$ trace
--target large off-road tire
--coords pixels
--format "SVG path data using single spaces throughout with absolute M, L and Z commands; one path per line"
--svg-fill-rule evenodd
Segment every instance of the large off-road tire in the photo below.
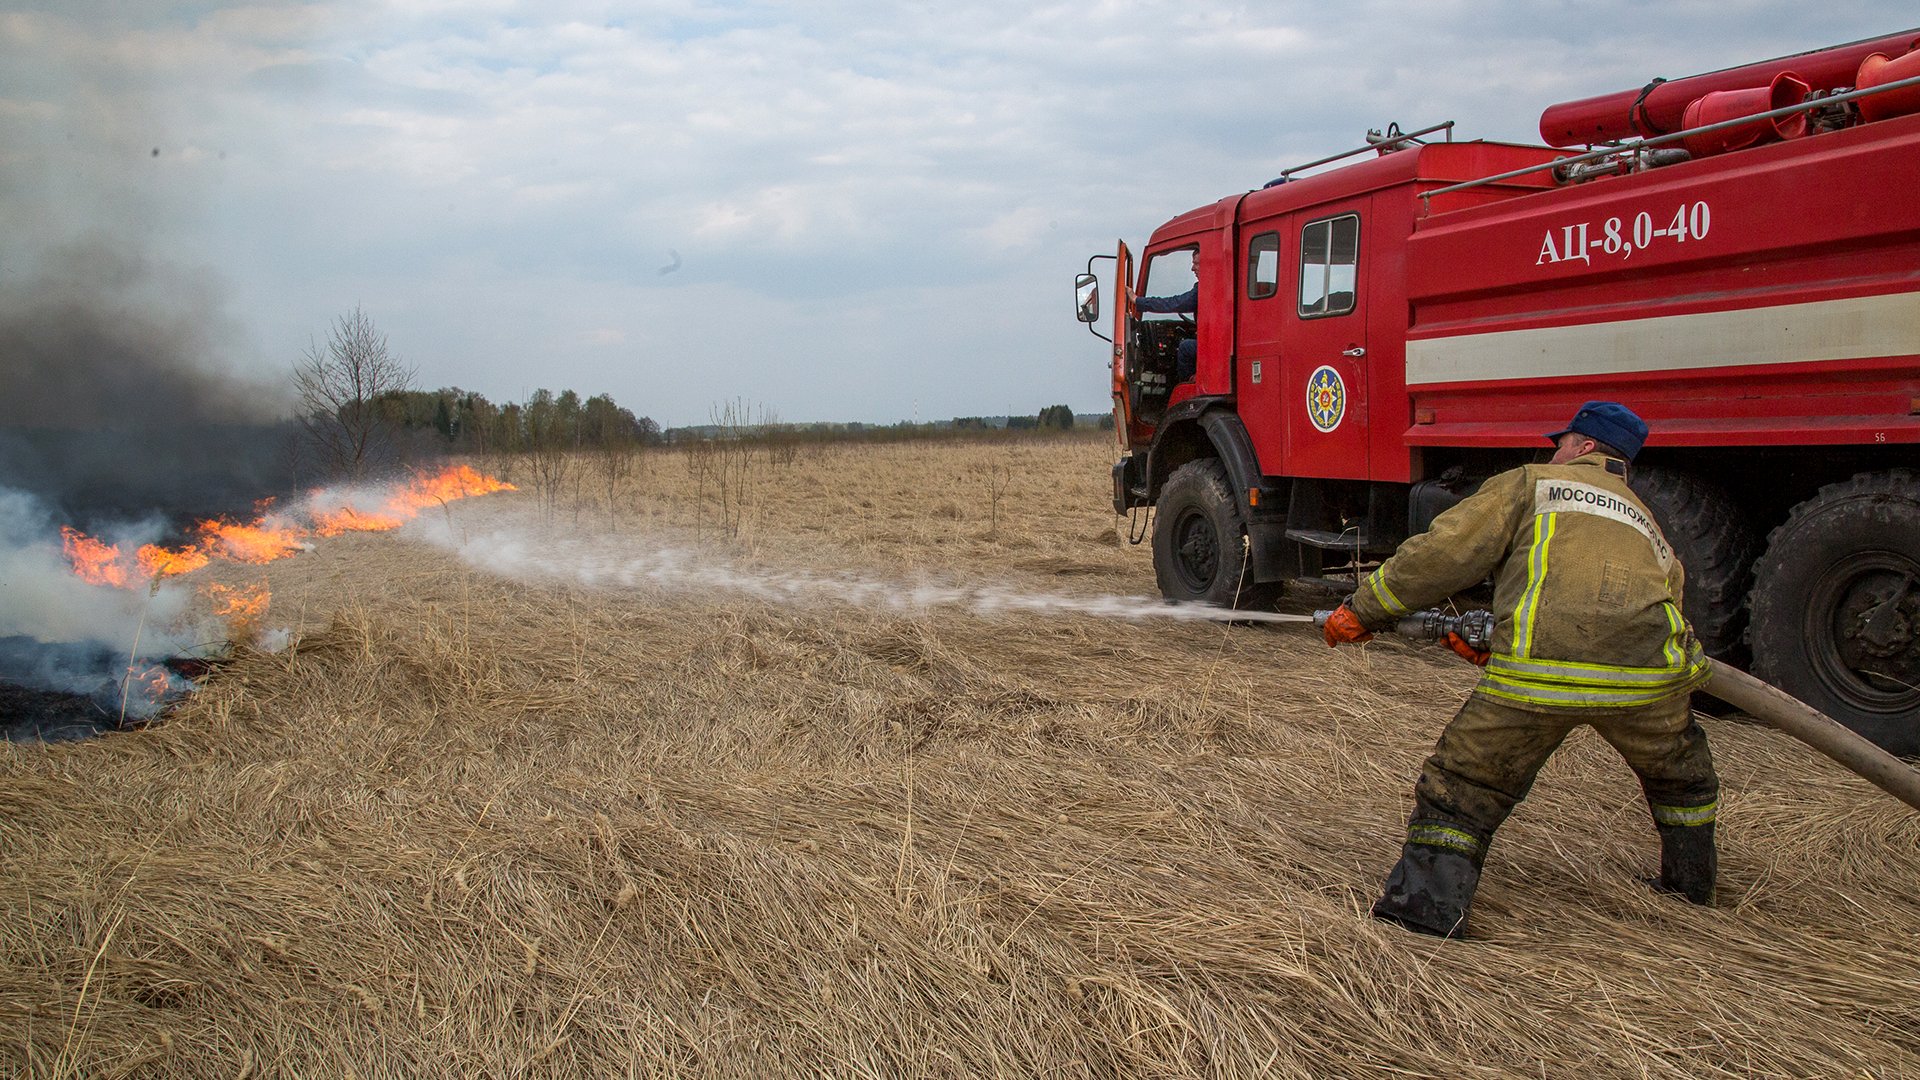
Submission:
M 1748 623 L 1752 567 L 1761 545 L 1754 529 L 1731 495 L 1719 486 L 1684 471 L 1655 467 L 1633 469 L 1629 484 L 1647 505 L 1684 568 L 1683 612 L 1708 656 L 1745 667 L 1746 655 L 1745 633 Z
M 1773 531 L 1755 569 L 1751 633 L 1754 673 L 1824 712 L 1894 754 L 1920 754 L 1920 484 L 1908 470 L 1889 470 L 1830 485 L 1792 510 L 1787 521 Z
M 1153 541 L 1154 564 L 1158 586 L 1165 598 L 1242 609 L 1268 607 L 1278 592 L 1277 584 L 1258 584 L 1253 580 L 1244 522 L 1220 461 L 1209 458 L 1186 463 L 1174 471 L 1158 495 Z

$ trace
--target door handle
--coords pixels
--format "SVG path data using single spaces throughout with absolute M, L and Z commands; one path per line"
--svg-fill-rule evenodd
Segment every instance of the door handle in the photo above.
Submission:
M 1360 358 L 1366 356 L 1366 348 L 1357 346 L 1343 350 L 1342 355 L 1346 357 L 1355 358 Z

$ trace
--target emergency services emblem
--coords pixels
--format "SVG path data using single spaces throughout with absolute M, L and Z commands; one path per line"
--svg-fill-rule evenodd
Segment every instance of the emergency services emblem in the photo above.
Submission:
M 1330 366 L 1321 366 L 1313 372 L 1307 383 L 1306 402 L 1309 417 L 1315 428 L 1323 433 L 1330 433 L 1338 427 L 1344 416 L 1346 401 L 1346 391 L 1340 375 Z

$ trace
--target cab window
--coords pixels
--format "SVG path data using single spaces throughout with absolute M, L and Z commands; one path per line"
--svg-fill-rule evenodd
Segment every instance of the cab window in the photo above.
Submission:
M 1335 316 L 1351 312 L 1355 306 L 1359 228 L 1359 216 L 1351 214 L 1309 223 L 1302 229 L 1298 314 L 1304 318 Z
M 1138 295 L 1143 299 L 1149 298 L 1164 300 L 1182 297 L 1196 289 L 1197 283 L 1194 266 L 1198 248 L 1186 247 L 1156 253 L 1150 257 L 1146 267 L 1145 285 Z M 1142 310 L 1141 318 L 1152 321 L 1178 320 L 1183 316 L 1179 312 L 1150 312 Z M 1185 318 L 1192 319 L 1190 307 Z
M 1275 295 L 1278 291 L 1278 274 L 1280 237 L 1277 232 L 1265 232 L 1255 236 L 1249 241 L 1247 264 L 1247 295 L 1249 299 L 1262 299 Z

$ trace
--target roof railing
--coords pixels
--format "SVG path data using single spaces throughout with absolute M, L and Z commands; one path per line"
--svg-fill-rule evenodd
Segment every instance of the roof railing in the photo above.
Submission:
M 1456 123 L 1450 120 L 1411 132 L 1399 133 L 1395 125 L 1390 124 L 1385 136 L 1375 140 L 1371 131 L 1366 145 L 1283 170 L 1276 179 L 1262 186 L 1270 187 L 1287 182 L 1297 173 L 1347 158 L 1372 151 L 1389 151 L 1403 148 L 1407 143 L 1417 141 L 1422 136 L 1444 131 L 1448 142 L 1452 142 L 1452 130 Z

